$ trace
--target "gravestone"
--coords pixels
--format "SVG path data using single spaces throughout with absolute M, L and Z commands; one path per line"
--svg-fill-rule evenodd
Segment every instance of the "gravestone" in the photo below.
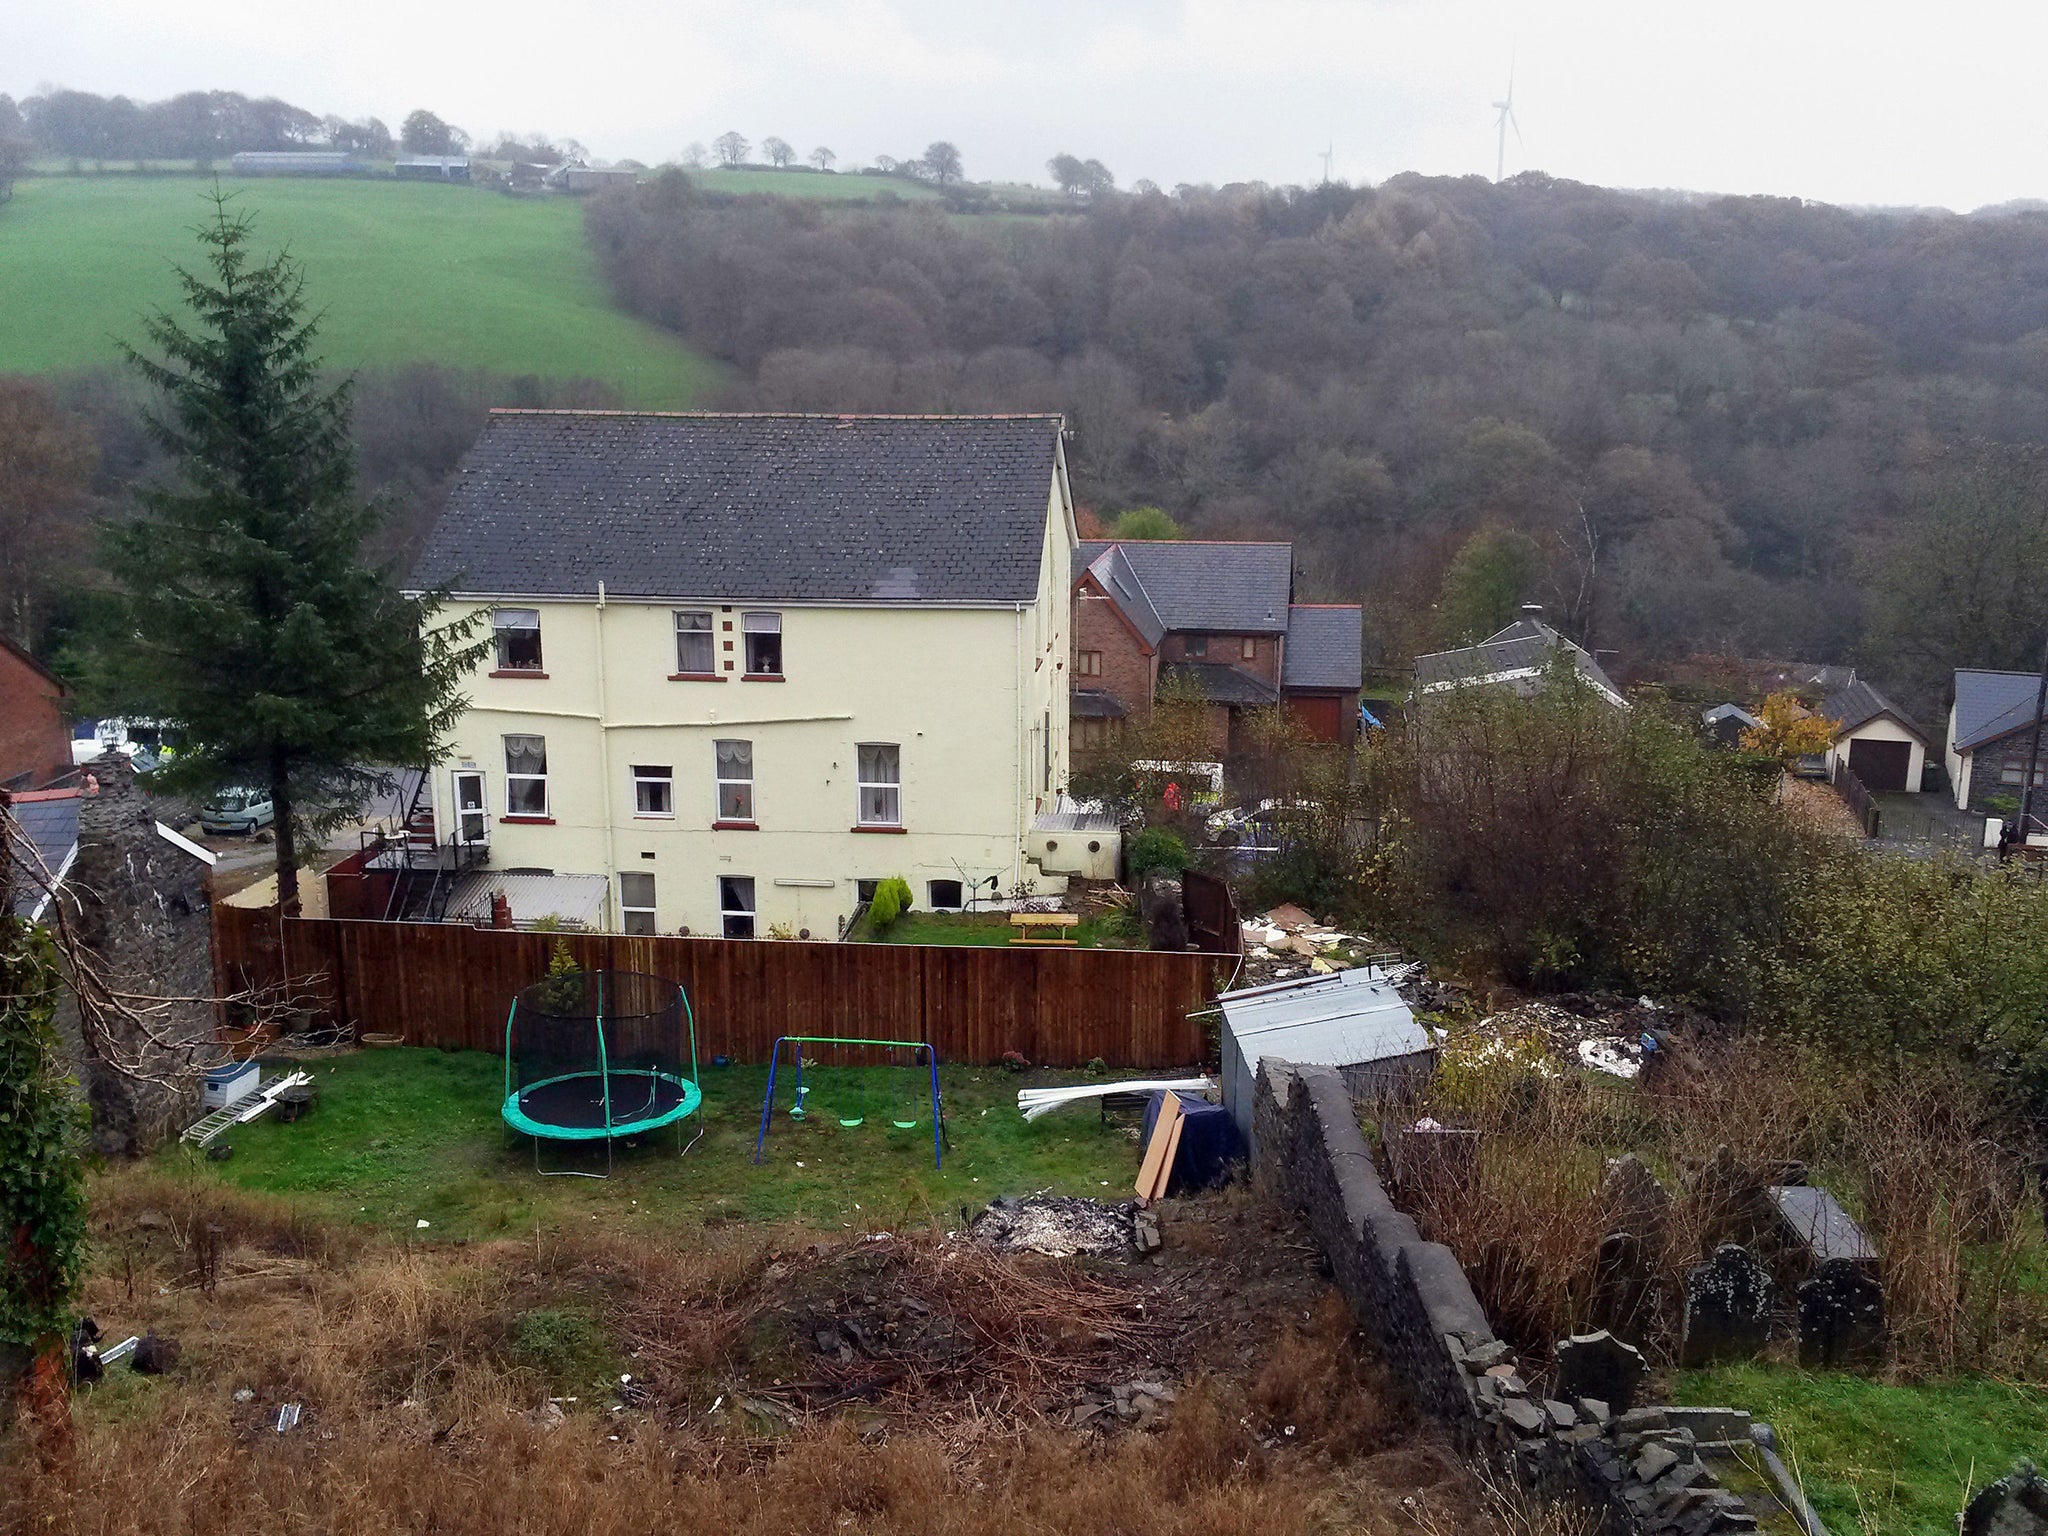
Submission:
M 1608 1162 L 1600 1192 L 1602 1215 L 1610 1228 L 1597 1253 L 1593 1300 L 1593 1317 L 1606 1328 L 1628 1337 L 1641 1337 L 1658 1312 L 1658 1270 L 1669 1221 L 1671 1197 L 1641 1159 L 1629 1153 Z
M 1772 1186 L 1766 1193 L 1777 1214 L 1780 1236 L 1808 1254 L 1814 1268 L 1836 1261 L 1874 1270 L 1879 1257 L 1877 1248 L 1824 1186 Z
M 1555 1347 L 1558 1372 L 1556 1396 L 1571 1403 L 1588 1398 L 1605 1404 L 1612 1414 L 1623 1414 L 1633 1407 L 1649 1369 L 1640 1351 L 1603 1330 L 1591 1334 L 1571 1336 Z
M 1481 1137 L 1480 1131 L 1419 1124 L 1397 1130 L 1393 1138 L 1390 1159 L 1397 1189 L 1410 1210 L 1460 1195 L 1473 1189 L 1479 1176 Z
M 1739 1244 L 1723 1243 L 1709 1260 L 1687 1271 L 1680 1364 L 1689 1367 L 1721 1359 L 1753 1357 L 1763 1349 L 1769 1337 L 1773 1285 L 1768 1274 L 1754 1256 Z
M 2031 1462 L 2022 1461 L 2004 1478 L 1990 1484 L 1973 1498 L 1959 1520 L 1960 1536 L 2048 1536 L 2048 1481 L 2039 1476 Z
M 1881 1362 L 1884 1353 L 1885 1335 L 1882 1290 L 1870 1268 L 1840 1256 L 1825 1261 L 1797 1288 L 1800 1362 L 1808 1367 Z

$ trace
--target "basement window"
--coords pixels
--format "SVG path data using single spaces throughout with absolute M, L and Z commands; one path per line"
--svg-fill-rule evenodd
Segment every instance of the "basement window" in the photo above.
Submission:
M 960 911 L 964 905 L 962 881 L 955 879 L 928 880 L 928 907 L 935 911 Z

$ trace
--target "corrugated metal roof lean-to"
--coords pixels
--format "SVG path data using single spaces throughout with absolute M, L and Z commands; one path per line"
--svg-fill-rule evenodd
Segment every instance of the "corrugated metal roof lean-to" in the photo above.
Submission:
M 608 890 L 606 876 L 595 874 L 533 874 L 484 872 L 468 877 L 449 903 L 449 920 L 485 924 L 491 922 L 493 894 L 501 892 L 506 896 L 515 926 L 525 926 L 549 916 L 564 924 L 602 931 Z

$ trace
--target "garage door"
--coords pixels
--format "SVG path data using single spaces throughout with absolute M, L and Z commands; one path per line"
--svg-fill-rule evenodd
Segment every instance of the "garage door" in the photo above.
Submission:
M 1868 789 L 1874 792 L 1900 792 L 1907 789 L 1907 777 L 1911 756 L 1911 744 L 1904 742 L 1857 740 L 1850 744 L 1849 767 Z
M 1286 702 L 1286 712 L 1290 719 L 1310 736 L 1323 741 L 1336 742 L 1342 740 L 1343 718 L 1343 700 L 1336 696 L 1290 695 Z

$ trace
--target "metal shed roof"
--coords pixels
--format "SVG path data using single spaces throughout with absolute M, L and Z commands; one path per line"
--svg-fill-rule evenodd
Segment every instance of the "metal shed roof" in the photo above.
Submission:
M 596 874 L 532 874 L 513 872 L 482 872 L 467 879 L 449 903 L 449 917 L 453 921 L 490 923 L 493 895 L 501 891 L 507 898 L 515 926 L 524 926 L 551 916 L 564 924 L 602 930 L 609 884 L 605 876 Z
M 1374 969 L 1355 969 L 1225 993 L 1218 999 L 1228 1031 L 1251 1064 L 1268 1055 L 1293 1063 L 1339 1067 L 1361 1065 L 1431 1050 L 1434 1042 L 1390 983 Z

